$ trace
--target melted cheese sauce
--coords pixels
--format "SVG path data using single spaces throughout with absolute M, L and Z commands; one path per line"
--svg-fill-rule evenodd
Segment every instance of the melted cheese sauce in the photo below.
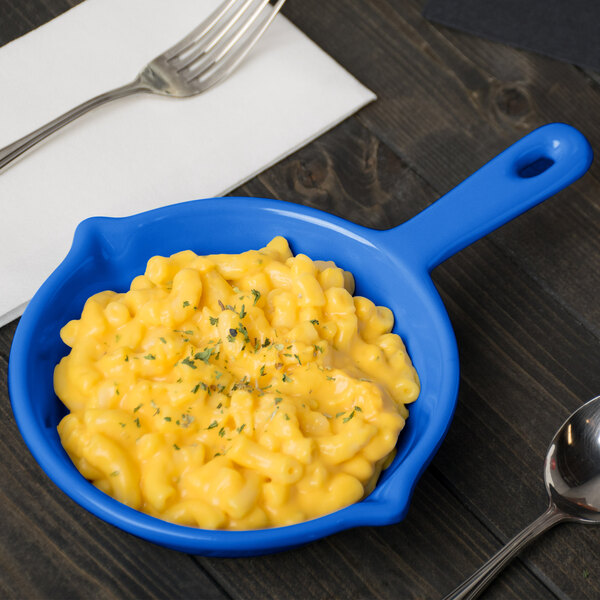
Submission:
M 168 521 L 201 528 L 252 529 L 293 524 L 327 514 L 360 500 L 374 488 L 381 469 L 392 459 L 395 443 L 409 413 L 405 406 L 419 396 L 419 380 L 400 337 L 391 333 L 394 318 L 390 310 L 353 295 L 353 277 L 330 262 L 313 261 L 302 254 L 293 257 L 285 238 L 277 237 L 261 250 L 234 255 L 199 256 L 190 251 L 149 259 L 145 274 L 134 279 L 127 293 L 101 292 L 87 300 L 80 319 L 67 323 L 60 335 L 71 351 L 55 368 L 55 391 L 70 412 L 57 427 L 64 447 L 80 472 L 100 489 L 129 506 Z

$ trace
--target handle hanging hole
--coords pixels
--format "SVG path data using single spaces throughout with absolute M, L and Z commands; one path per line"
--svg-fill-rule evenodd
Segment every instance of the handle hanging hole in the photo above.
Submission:
M 554 160 L 548 157 L 543 156 L 530 162 L 529 161 L 524 165 L 518 168 L 517 174 L 523 178 L 530 178 L 538 176 L 548 170 L 555 162 Z

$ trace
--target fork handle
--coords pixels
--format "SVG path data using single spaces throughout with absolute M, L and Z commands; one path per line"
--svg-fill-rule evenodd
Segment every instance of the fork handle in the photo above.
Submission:
M 139 77 L 130 83 L 99 95 L 86 101 L 25 136 L 10 144 L 0 150 L 0 171 L 20 156 L 50 135 L 89 111 L 110 101 L 128 96 L 139 92 L 150 91 L 147 85 Z

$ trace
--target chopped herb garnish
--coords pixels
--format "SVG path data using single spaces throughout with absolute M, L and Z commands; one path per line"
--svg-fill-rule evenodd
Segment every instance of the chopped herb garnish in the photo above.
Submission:
M 249 344 L 250 340 L 247 330 L 241 322 L 239 322 L 238 327 L 238 331 L 243 335 L 244 339 L 245 342 Z
M 182 426 L 182 427 L 186 428 L 194 421 L 194 417 L 192 415 L 186 414 L 182 414 L 181 417 L 181 421 L 177 421 L 177 424 Z
M 221 427 L 218 433 L 218 434 L 220 437 L 224 437 L 225 433 L 225 431 L 224 427 Z
M 326 379 L 330 381 L 336 381 L 335 377 L 329 376 L 326 375 Z
M 316 319 L 314 319 L 310 321 L 314 326 L 319 325 L 319 321 Z
M 294 381 L 291 378 L 284 373 L 282 379 L 283 382 L 289 382 Z
M 123 429 L 126 425 L 126 424 L 122 422 L 119 422 L 119 424 Z
M 238 433 L 241 433 L 245 427 L 245 423 L 244 423 L 239 427 L 237 429 Z
M 362 410 L 359 406 L 355 406 L 354 409 L 355 411 L 362 412 Z
M 323 353 L 323 351 L 322 347 L 321 347 L 317 345 L 314 346 L 315 352 L 315 353 L 319 352 Z
M 164 344 L 168 343 L 167 342 L 165 338 L 161 336 L 160 338 L 159 336 L 160 341 Z
M 210 316 L 209 319 L 211 325 L 214 326 L 218 324 L 218 317 L 214 317 Z
M 218 379 L 223 375 L 223 373 L 219 371 L 215 371 L 215 378 Z
M 243 389 L 251 392 L 255 390 L 254 389 L 251 384 L 247 377 L 248 376 L 244 376 L 242 380 L 233 384 L 232 389 L 232 391 L 235 391 L 239 389 Z
M 260 369 L 259 374 L 261 376 L 265 376 L 266 372 L 265 371 L 265 365 L 263 364 Z
M 245 310 L 245 306 L 243 303 L 240 311 L 239 314 L 240 319 L 243 319 L 246 315 L 247 314 Z
M 280 397 L 276 397 L 275 399 L 275 403 L 276 405 L 280 403 L 281 401 L 282 403 L 282 398 Z
M 254 289 L 251 289 L 251 292 L 254 298 L 254 304 L 255 306 L 261 296 L 261 294 L 258 290 Z
M 126 355 L 124 361 L 127 362 L 129 361 L 129 357 L 130 356 Z
M 193 331 L 191 330 L 179 330 L 175 329 L 174 332 L 181 333 L 188 335 L 193 335 Z
M 133 410 L 134 414 L 135 413 L 143 406 L 143 403 L 140 403 L 140 404 L 136 406 Z
M 116 470 L 110 473 L 111 478 L 112 477 L 115 477 L 119 475 L 121 473 L 117 470 Z
M 294 356 L 300 365 L 302 364 L 300 359 L 298 355 L 299 354 L 294 354 Z
M 164 418 L 163 417 L 164 421 L 169 422 L 171 422 L 172 418 L 171 420 L 171 417 L 167 417 L 169 416 L 165 417 Z
M 282 344 L 279 343 L 274 345 L 275 349 L 279 351 L 283 350 L 284 348 L 283 344 Z
M 182 305 L 184 308 L 190 306 L 190 302 L 186 300 L 185 300 Z
M 144 356 L 145 359 L 150 360 L 154 360 L 156 359 L 155 355 L 151 354 L 148 354 Z
M 345 414 L 345 411 L 341 411 L 341 412 L 336 413 L 335 418 L 338 418 L 344 414 Z
M 178 445 L 174 443 L 173 446 L 174 449 L 178 451 L 179 449 L 180 451 L 180 447 Z
M 191 390 L 193 394 L 197 393 L 200 387 L 200 383 L 196 384 L 192 390 Z
M 209 430 L 214 428 L 218 426 L 218 424 L 216 420 L 215 420 L 211 422 L 211 424 L 206 428 Z
M 262 347 L 266 347 L 270 345 L 271 343 L 270 339 L 269 338 L 265 338 L 265 340 L 262 345 Z
M 285 420 L 288 420 L 289 422 L 290 418 L 286 412 L 284 415 Z
M 349 415 L 349 416 L 344 418 L 342 422 L 345 423 L 352 419 L 354 417 L 355 411 L 356 410 L 352 410 L 352 411 Z
M 187 357 L 180 361 L 187 366 L 193 369 L 195 369 L 197 368 L 193 360 L 192 360 Z
M 135 418 L 134 421 L 137 427 L 139 428 L 141 427 L 139 417 L 137 418 Z
M 206 364 L 208 364 L 210 356 L 214 353 L 215 347 L 210 347 L 212 348 L 206 348 L 201 352 L 199 352 L 194 355 L 194 359 L 200 360 L 204 362 Z

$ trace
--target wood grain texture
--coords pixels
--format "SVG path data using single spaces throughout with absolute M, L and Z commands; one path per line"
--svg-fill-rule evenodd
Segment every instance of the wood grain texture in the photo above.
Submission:
M 550 438 L 570 412 L 600 391 L 600 173 L 597 162 L 581 181 L 443 263 L 432 273 L 455 329 L 461 360 L 461 385 L 456 415 L 446 440 L 416 488 L 407 519 L 398 525 L 347 531 L 304 547 L 272 556 L 225 560 L 183 555 L 143 542 L 94 518 L 59 491 L 41 471 L 21 440 L 9 405 L 6 368 L 16 322 L 0 329 L 0 588 L 2 598 L 350 598 L 441 598 L 546 506 L 541 467 Z M 581 129 L 596 148 L 600 145 L 600 88 L 598 76 L 559 62 L 434 25 L 421 18 L 422 0 L 303 0 L 289 0 L 283 12 L 326 51 L 376 93 L 379 99 L 349 120 L 231 193 L 278 198 L 320 208 L 367 226 L 386 229 L 407 220 L 530 129 L 550 121 L 566 121 Z M 561 524 L 522 554 L 487 591 L 484 598 L 578 599 L 600 597 L 600 528 Z M 0 0 L 0 46 L 77 4 L 74 0 Z

